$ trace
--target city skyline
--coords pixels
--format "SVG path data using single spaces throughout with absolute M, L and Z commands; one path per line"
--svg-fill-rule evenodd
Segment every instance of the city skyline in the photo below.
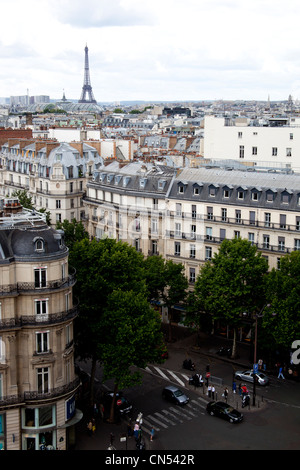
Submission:
M 84 47 L 88 45 L 91 83 L 97 102 L 114 102 L 130 100 L 160 101 L 243 100 L 286 100 L 290 94 L 295 100 L 300 99 L 299 29 L 297 23 L 300 11 L 300 4 L 295 0 L 287 0 L 283 9 L 280 0 L 188 0 L 184 2 L 177 0 L 144 0 L 88 0 L 84 3 L 77 0 L 27 0 L 12 0 L 3 2 L 3 17 L 10 20 L 3 22 L 0 33 L 1 66 L 0 71 L 1 88 L 0 97 L 7 97 L 17 95 L 49 95 L 51 99 L 61 99 L 64 91 L 67 99 L 80 99 L 84 75 Z

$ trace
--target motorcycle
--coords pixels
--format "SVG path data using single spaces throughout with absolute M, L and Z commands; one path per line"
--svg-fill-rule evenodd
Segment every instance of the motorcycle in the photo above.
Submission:
M 232 349 L 230 348 L 226 348 L 222 347 L 215 353 L 218 354 L 220 356 L 227 356 L 228 358 L 232 356 Z
M 189 385 L 194 385 L 196 387 L 201 387 L 203 386 L 203 382 L 202 375 L 196 374 L 189 378 Z
M 183 362 L 183 368 L 187 369 L 188 370 L 194 371 L 195 369 L 195 364 L 190 360 L 192 359 L 187 360 L 186 358 Z
M 246 406 L 250 405 L 250 395 L 248 394 L 246 395 L 244 395 L 242 399 L 242 408 L 246 407 Z

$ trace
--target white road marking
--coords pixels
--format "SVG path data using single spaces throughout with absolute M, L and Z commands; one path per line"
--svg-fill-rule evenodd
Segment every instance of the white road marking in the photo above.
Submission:
M 176 374 L 169 370 L 168 371 L 168 372 L 171 376 L 175 378 L 176 382 L 177 380 L 179 384 L 183 386 L 185 386 L 185 384 L 182 380 L 178 378 Z
M 160 418 L 161 418 L 166 421 L 166 422 L 172 424 L 170 425 L 174 425 L 177 424 L 167 418 L 161 414 L 157 412 L 154 414 L 159 417 Z
M 148 415 L 147 418 L 151 420 L 152 420 L 157 423 L 161 426 L 165 428 L 169 428 L 168 427 L 165 423 L 163 423 L 156 418 L 151 415 Z

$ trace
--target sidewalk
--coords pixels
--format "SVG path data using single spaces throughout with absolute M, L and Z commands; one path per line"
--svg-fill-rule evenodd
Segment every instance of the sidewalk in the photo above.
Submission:
M 103 422 L 101 418 L 96 419 L 96 430 L 94 434 L 90 436 L 87 432 L 87 424 L 90 418 L 90 415 L 86 410 L 80 423 L 78 423 L 76 430 L 76 445 L 74 450 L 105 450 L 128 451 L 133 451 L 137 452 L 136 441 L 134 436 L 128 437 L 127 432 L 128 421 L 126 416 L 119 424 L 112 424 L 105 422 Z M 142 441 L 145 445 L 145 450 L 160 450 L 159 440 L 154 438 L 151 443 L 148 435 L 142 435 Z M 109 449 L 111 441 L 111 435 L 113 435 L 113 448 Z

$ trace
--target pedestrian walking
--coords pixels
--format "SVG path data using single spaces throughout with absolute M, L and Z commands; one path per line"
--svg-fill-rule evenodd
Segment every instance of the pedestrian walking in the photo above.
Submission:
M 208 385 L 207 393 L 209 398 L 211 398 L 211 385 Z
M 215 388 L 213 385 L 211 389 L 212 398 L 214 401 Z
M 93 431 L 93 425 L 92 420 L 90 420 L 87 425 L 87 430 L 88 436 L 90 436 L 91 438 Z
M 280 365 L 279 370 L 278 378 L 286 379 L 284 378 L 286 377 L 284 377 L 282 372 L 282 368 Z
M 239 395 L 242 396 L 242 391 L 241 382 L 239 385 Z
M 228 389 L 226 386 L 223 393 L 223 397 L 224 397 L 226 402 L 227 402 L 228 394 Z
M 136 422 L 134 426 L 134 436 L 136 440 L 138 439 L 139 431 L 139 424 Z
M 152 443 L 154 436 L 154 432 L 155 434 L 154 429 L 153 427 L 152 427 L 150 435 L 150 440 Z
M 237 382 L 233 381 L 232 388 L 233 393 L 235 394 L 236 392 L 236 383 Z

